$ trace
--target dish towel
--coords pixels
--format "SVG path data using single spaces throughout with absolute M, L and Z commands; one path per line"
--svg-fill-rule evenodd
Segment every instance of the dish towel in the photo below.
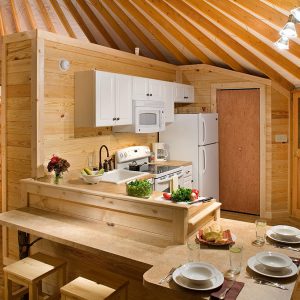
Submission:
M 227 293 L 225 299 L 226 300 L 235 300 L 244 286 L 244 284 L 245 283 L 236 281 L 232 287 Z M 223 284 L 221 288 L 217 291 L 211 294 L 211 299 L 220 299 L 218 298 L 226 288 L 230 285 L 230 281 L 225 279 Z
M 171 192 L 175 191 L 174 192 L 178 189 L 178 177 L 175 173 L 175 175 L 173 175 L 171 182 Z

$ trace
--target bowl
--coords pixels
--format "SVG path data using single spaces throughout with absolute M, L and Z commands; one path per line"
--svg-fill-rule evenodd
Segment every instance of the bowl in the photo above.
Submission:
M 256 260 L 259 262 L 266 268 L 273 271 L 279 271 L 290 266 L 293 263 L 291 259 L 286 255 L 278 253 L 271 252 L 267 251 L 269 252 L 261 252 L 257 254 L 256 255 Z
M 272 227 L 271 230 L 280 237 L 284 239 L 293 238 L 299 235 L 300 235 L 300 230 L 294 227 L 285 225 L 277 225 Z
M 92 175 L 86 175 L 81 173 L 81 175 L 83 179 L 86 183 L 93 184 L 97 184 L 100 180 L 101 182 L 102 173 L 101 175 L 97 174 L 99 172 L 97 171 L 91 171 L 92 173 Z
M 189 263 L 185 264 L 182 268 L 181 275 L 185 278 L 191 281 L 191 282 L 199 284 L 204 283 L 211 279 L 215 277 L 215 275 L 212 268 L 207 264 L 194 262 L 195 263 Z

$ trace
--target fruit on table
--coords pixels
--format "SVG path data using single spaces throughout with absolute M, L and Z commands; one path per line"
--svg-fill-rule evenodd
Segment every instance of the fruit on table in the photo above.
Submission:
M 223 232 L 222 227 L 218 224 L 217 223 L 213 223 L 212 225 L 206 227 L 203 231 L 203 236 L 201 237 L 207 241 L 214 242 L 218 242 L 222 240 L 223 240 Z
M 170 193 L 165 192 L 164 191 L 163 196 L 166 200 L 171 200 L 172 196 L 172 194 Z
M 197 189 L 192 189 L 192 193 L 195 193 L 197 195 L 197 199 L 199 196 L 199 190 Z
M 86 174 L 87 175 L 92 175 L 92 171 L 88 168 L 84 168 L 83 170 Z
M 104 174 L 104 169 L 99 169 L 101 170 L 94 172 L 96 171 L 92 171 L 88 168 L 85 168 L 81 170 L 81 174 L 85 176 L 91 175 L 96 176 L 94 175 L 99 176 L 100 176 Z
M 197 200 L 198 199 L 198 195 L 196 193 L 192 192 L 190 196 L 190 200 L 193 201 Z

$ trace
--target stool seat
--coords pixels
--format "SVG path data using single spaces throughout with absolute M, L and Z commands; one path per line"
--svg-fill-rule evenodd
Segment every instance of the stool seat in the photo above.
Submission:
M 52 257 L 41 253 L 37 253 L 29 257 L 27 257 L 21 260 L 7 266 L 3 268 L 4 272 L 11 274 L 30 282 L 37 281 L 51 273 L 55 270 L 61 267 L 66 264 L 66 262 L 57 258 Z
M 127 299 L 127 289 L 128 281 L 126 283 L 116 290 L 114 289 L 87 279 L 82 277 L 78 277 L 60 289 L 61 293 L 61 299 L 64 300 L 74 299 L 79 300 L 95 300 L 114 299 L 118 299 L 123 300 Z

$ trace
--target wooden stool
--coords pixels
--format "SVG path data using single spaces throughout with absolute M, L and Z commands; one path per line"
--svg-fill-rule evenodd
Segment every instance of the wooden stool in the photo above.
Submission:
M 64 286 L 60 288 L 61 294 L 61 300 L 102 300 L 106 299 L 113 300 L 127 300 L 127 292 L 128 282 L 125 283 L 116 290 L 100 284 L 97 284 L 96 282 L 80 277 L 76 278 L 76 279 Z
M 50 296 L 42 293 L 42 280 L 51 274 L 55 272 L 60 272 L 60 281 L 59 283 L 62 287 L 66 282 L 66 262 L 62 260 L 40 253 L 38 253 L 31 256 L 16 262 L 7 266 L 3 268 L 4 274 L 4 294 L 5 300 L 15 299 L 29 292 L 29 300 L 46 299 L 57 299 L 57 295 Z M 16 283 L 23 286 L 22 288 L 17 291 L 13 293 L 12 290 L 12 282 Z

